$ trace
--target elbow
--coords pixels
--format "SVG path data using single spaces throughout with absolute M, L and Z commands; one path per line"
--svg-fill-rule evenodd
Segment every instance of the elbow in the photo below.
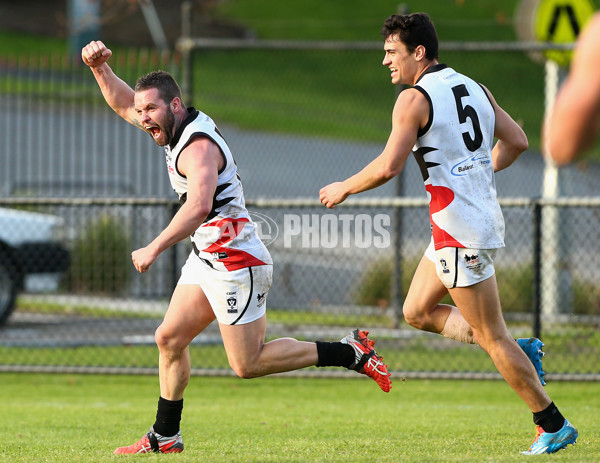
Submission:
M 202 205 L 196 209 L 196 213 L 194 215 L 195 220 L 199 223 L 199 225 L 203 223 L 206 218 L 207 217 L 208 217 L 212 210 L 212 205 Z
M 199 202 L 192 204 L 188 200 L 184 205 L 187 209 L 187 214 L 188 220 L 198 227 L 203 223 L 212 211 L 212 204 L 210 203 L 206 204 Z
M 513 164 L 519 156 L 529 148 L 528 138 L 523 134 L 523 137 L 520 137 L 511 141 L 511 143 L 506 145 L 506 156 L 505 160 L 507 163 L 507 165 L 502 167 L 503 168 L 507 167 Z
M 519 155 L 525 151 L 529 148 L 529 143 L 527 137 L 523 131 L 521 135 L 515 142 L 515 151 L 518 151 Z
M 391 170 L 387 169 L 383 169 L 378 172 L 377 179 L 377 184 L 380 185 L 386 183 L 397 175 Z
M 400 174 L 402 169 L 397 167 L 393 165 L 387 165 L 381 167 L 378 172 L 378 178 L 381 183 L 387 182 L 393 178 Z
M 520 153 L 522 153 L 526 151 L 529 147 L 529 143 L 526 137 L 524 139 L 518 148 Z

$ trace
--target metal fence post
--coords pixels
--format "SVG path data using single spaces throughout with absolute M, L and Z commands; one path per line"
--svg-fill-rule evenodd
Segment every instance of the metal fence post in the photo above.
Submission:
M 193 53 L 193 48 L 189 43 L 192 26 L 192 1 L 184 1 L 181 6 L 182 22 L 182 36 L 177 43 L 177 47 L 180 49 L 182 57 L 182 76 L 181 81 L 182 95 L 184 103 L 188 105 L 191 105 L 193 94 L 192 85 L 193 74 L 192 67 L 193 63 L 192 59 Z
M 542 228 L 542 206 L 539 200 L 534 200 L 532 204 L 533 210 L 533 278 L 533 335 L 541 340 L 541 307 L 542 303 L 541 278 L 541 269 L 542 263 L 541 250 Z
M 391 283 L 392 287 L 391 295 L 392 301 L 393 319 L 394 327 L 398 327 L 403 317 L 402 312 L 403 301 L 402 268 L 402 207 L 394 207 L 393 238 L 393 250 L 392 279 Z M 402 179 L 399 175 L 396 180 L 396 193 L 399 198 L 402 193 Z
M 403 304 L 402 264 L 402 243 L 403 207 L 398 206 L 393 208 L 393 225 L 394 229 L 393 240 L 393 253 L 391 293 L 394 326 L 397 328 L 403 318 L 403 312 L 402 308 Z M 395 196 L 399 198 L 403 197 L 404 193 L 404 169 L 395 179 Z M 406 85 L 396 86 L 395 97 L 396 101 L 401 92 L 407 87 Z M 405 5 L 399 5 L 399 10 Z
M 169 272 L 170 276 L 171 289 L 174 290 L 177 285 L 178 280 L 179 276 L 178 255 L 178 251 L 179 245 L 171 246 L 171 259 Z M 170 220 L 174 217 L 178 210 L 181 205 L 177 202 L 172 202 L 168 207 L 170 214 Z

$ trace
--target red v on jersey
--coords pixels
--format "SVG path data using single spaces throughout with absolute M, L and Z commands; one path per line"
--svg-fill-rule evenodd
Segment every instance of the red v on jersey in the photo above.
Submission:
M 203 227 L 218 227 L 220 230 L 220 236 L 216 241 L 201 251 L 219 256 L 216 260 L 222 263 L 228 271 L 233 271 L 252 266 L 265 265 L 267 264 L 246 251 L 236 248 L 227 247 L 226 244 L 231 242 L 242 233 L 246 225 L 250 222 L 248 218 L 242 218 L 236 219 L 230 218 L 226 218 L 204 224 Z
M 178 135 L 174 140 L 175 146 L 165 146 L 165 158 L 169 172 L 169 178 L 174 189 L 181 199 L 188 196 L 188 179 L 177 170 L 177 158 L 195 137 L 206 137 L 218 146 L 224 159 L 224 166 L 218 173 L 218 179 L 212 205 L 212 210 L 206 220 L 191 236 L 194 251 L 207 265 L 220 271 L 232 271 L 252 266 L 273 265 L 268 251 L 261 240 L 245 206 L 241 181 L 237 173 L 237 167 L 229 147 L 211 118 L 192 108 L 188 108 L 190 114 L 178 130 Z
M 496 249 L 504 246 L 504 220 L 497 199 L 493 161 L 491 152 L 494 145 L 495 111 L 485 90 L 478 83 L 448 67 L 440 64 L 432 67 L 421 76 L 417 86 L 427 98 L 430 106 L 430 118 L 425 132 L 419 134 L 414 146 L 415 158 L 419 162 L 430 201 L 430 215 L 434 245 L 437 250 L 446 247 L 477 249 Z
M 432 227 L 432 232 L 435 248 L 437 250 L 446 247 L 455 247 L 464 248 L 465 246 L 436 224 L 434 220 L 433 215 L 447 207 L 454 199 L 454 192 L 449 188 L 441 186 L 434 186 L 429 184 L 425 186 L 431 197 L 429 210 L 430 216 L 430 220 Z

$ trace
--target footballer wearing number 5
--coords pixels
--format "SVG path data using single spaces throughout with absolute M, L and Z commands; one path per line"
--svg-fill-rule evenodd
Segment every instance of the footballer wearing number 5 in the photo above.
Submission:
M 498 249 L 504 246 L 504 220 L 497 200 L 494 173 L 510 166 L 528 146 L 527 137 L 521 128 L 497 103 L 487 88 L 438 61 L 438 39 L 433 23 L 425 13 L 393 15 L 386 20 L 382 28 L 385 56 L 382 64 L 390 69 L 392 83 L 411 86 L 399 94 L 393 110 L 391 134 L 382 153 L 358 173 L 341 182 L 333 183 L 321 189 L 320 200 L 327 208 L 333 208 L 351 195 L 378 187 L 400 174 L 411 151 L 418 162 L 429 199 L 430 220 L 432 233 L 431 241 L 414 275 L 403 309 L 405 319 L 412 326 L 463 342 L 479 344 L 490 356 L 501 375 L 532 411 L 537 431 L 535 440 L 524 454 L 553 453 L 575 442 L 578 432 L 562 415 L 545 391 L 541 360 L 543 344 L 537 338 L 515 340 L 509 333 L 502 314 L 493 260 Z M 440 300 L 449 292 L 456 306 L 440 304 Z

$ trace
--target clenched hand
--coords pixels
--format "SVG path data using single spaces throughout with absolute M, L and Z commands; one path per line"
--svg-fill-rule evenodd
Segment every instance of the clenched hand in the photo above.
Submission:
M 334 208 L 338 204 L 344 201 L 349 195 L 346 191 L 345 185 L 341 182 L 336 182 L 322 188 L 320 191 L 320 202 L 324 205 L 329 208 Z
M 105 63 L 109 59 L 113 52 L 105 46 L 102 41 L 92 41 L 82 49 L 82 59 L 85 64 L 90 67 L 97 67 Z

